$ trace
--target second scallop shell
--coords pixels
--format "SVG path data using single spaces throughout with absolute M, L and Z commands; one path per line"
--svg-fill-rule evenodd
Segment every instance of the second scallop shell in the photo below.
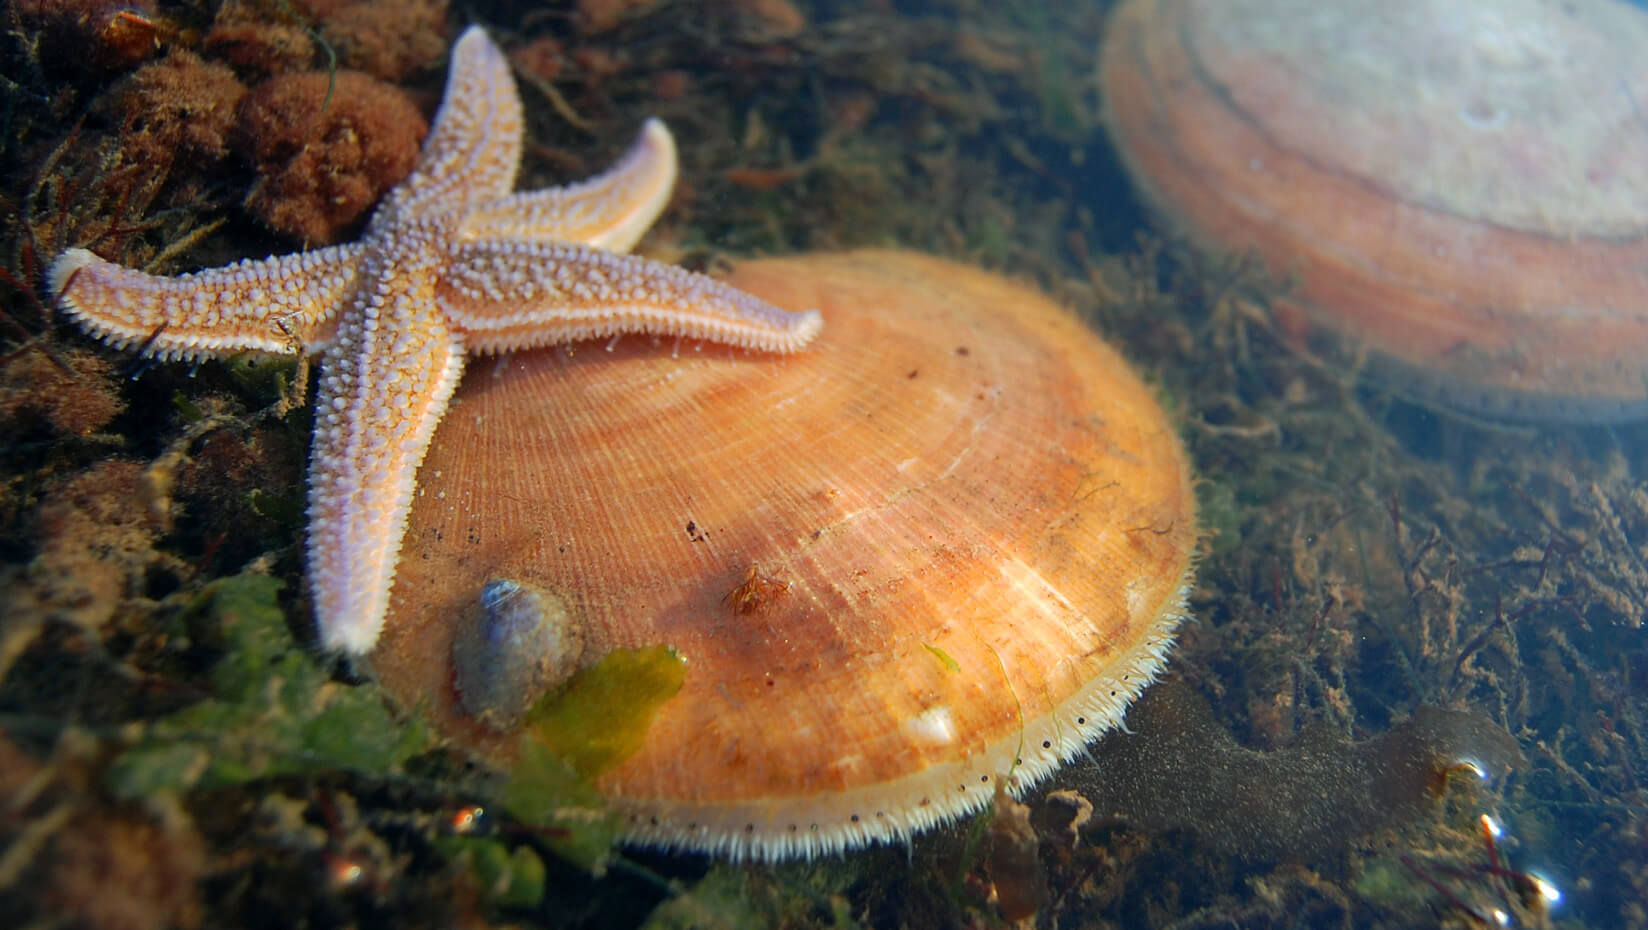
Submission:
M 1302 329 L 1321 325 L 1393 367 L 1402 384 L 1419 386 L 1456 405 L 1521 418 L 1622 419 L 1648 411 L 1648 71 L 1648 13 L 1619 1 L 1456 0 L 1129 0 L 1114 13 L 1102 56 L 1102 80 L 1110 133 L 1143 190 L 1170 220 L 1202 242 L 1230 252 L 1254 252 L 1299 286 L 1281 306 Z
M 669 645 L 686 658 L 683 689 L 662 705 L 640 748 L 595 783 L 627 821 L 632 840 L 756 858 L 808 855 L 899 837 L 985 806 L 1001 778 L 1020 788 L 1042 777 L 1112 725 L 1159 669 L 1183 610 L 1196 533 L 1192 481 L 1174 425 L 1123 359 L 1072 316 L 1034 292 L 995 276 L 924 256 L 872 252 L 743 263 L 730 283 L 784 307 L 821 309 L 827 323 L 816 343 L 790 357 L 634 337 L 474 363 L 423 462 L 385 636 L 372 660 L 385 685 L 408 702 L 430 705 L 444 727 L 483 752 L 506 756 L 508 744 L 459 705 L 451 662 L 453 635 L 495 578 L 529 586 L 577 628 L 585 663 L 618 648 Z

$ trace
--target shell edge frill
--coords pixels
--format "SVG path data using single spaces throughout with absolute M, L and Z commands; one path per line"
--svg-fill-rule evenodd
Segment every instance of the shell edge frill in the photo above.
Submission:
M 1179 624 L 1189 618 L 1188 605 L 1194 566 L 1187 565 L 1174 592 L 1156 613 L 1154 626 L 1106 670 L 1053 710 L 971 756 L 889 782 L 841 793 L 825 793 L 812 798 L 784 798 L 749 804 L 699 804 L 648 799 L 613 799 L 612 806 L 623 820 L 622 839 L 628 844 L 680 852 L 701 852 L 735 862 L 770 863 L 835 855 L 880 843 L 908 843 L 915 835 L 986 810 L 993 799 L 997 780 L 1006 776 L 1010 794 L 1020 798 L 1080 753 L 1097 737 L 1123 724 L 1126 709 L 1163 670 Z

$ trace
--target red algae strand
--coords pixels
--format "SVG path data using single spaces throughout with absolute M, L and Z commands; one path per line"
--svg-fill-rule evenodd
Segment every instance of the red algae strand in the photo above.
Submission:
M 121 83 L 102 105 L 114 110 L 121 122 L 123 142 L 132 151 L 136 160 L 156 164 L 169 164 L 179 156 L 206 162 L 217 162 L 227 155 L 237 109 L 247 90 L 229 66 L 207 61 L 187 49 L 174 49 L 159 61 L 144 66 Z
M 210 55 L 227 63 L 248 80 L 260 80 L 282 72 L 306 69 L 315 62 L 321 49 L 301 26 L 293 22 L 270 22 L 259 18 L 243 4 L 227 4 L 221 8 L 202 41 L 202 47 Z
M 273 229 L 311 245 L 334 242 L 375 204 L 383 193 L 410 174 L 428 124 L 402 90 L 355 71 L 339 71 L 334 82 L 326 71 L 281 75 L 259 85 L 240 105 L 236 145 L 259 165 L 260 178 L 247 198 L 247 208 Z
M 740 0 L 734 5 L 742 19 L 751 27 L 770 39 L 792 39 L 804 32 L 808 24 L 806 16 L 791 0 Z
M 343 65 L 387 81 L 399 81 L 440 61 L 448 47 L 446 31 L 447 0 L 295 0 L 294 6 L 318 24 L 322 38 L 335 48 Z
M 116 71 L 133 66 L 151 57 L 159 48 L 163 25 L 155 20 L 154 0 L 126 2 L 119 0 L 19 0 L 12 6 L 23 26 L 37 30 L 41 60 L 60 67 L 83 68 L 88 65 L 108 71 Z
M 987 837 L 989 845 L 985 865 L 997 907 L 1005 920 L 1016 922 L 1030 919 L 1049 902 L 1049 889 L 1039 854 L 1040 838 L 1032 823 L 1032 812 L 1028 806 L 1015 800 L 1006 792 L 1004 782 L 998 781 Z
M 359 3 L 343 11 L 326 26 L 322 35 L 339 48 L 349 65 L 387 80 L 400 80 L 434 65 L 441 60 L 448 46 L 445 28 L 446 4 L 443 0 L 416 0 L 397 4 L 374 2 Z
M 639 17 L 659 5 L 659 0 L 577 0 L 575 21 L 584 35 L 595 35 L 613 30 L 626 20 Z
M 16 353 L 0 367 L 0 428 L 13 440 L 29 436 L 43 424 L 59 434 L 85 437 L 102 429 L 126 407 L 113 378 L 113 366 L 107 359 L 88 351 L 77 349 L 60 351 L 55 358 L 38 348 Z

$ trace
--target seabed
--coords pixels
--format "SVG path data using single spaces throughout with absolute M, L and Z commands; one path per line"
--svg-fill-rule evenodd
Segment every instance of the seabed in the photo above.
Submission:
M 1495 424 L 1401 392 L 1352 346 L 1289 343 L 1268 306 L 1285 287 L 1248 260 L 1202 254 L 1151 224 L 1104 140 L 1095 75 L 1106 5 L 595 2 L 461 7 L 415 0 L 376 20 L 344 3 L 133 4 L 32 0 L 5 12 L 0 199 L 0 626 L 0 909 L 23 927 L 367 926 L 680 927 L 1476 927 L 1505 918 L 1523 926 L 1648 928 L 1648 637 L 1648 427 Z M 298 247 L 258 210 L 279 172 L 215 105 L 288 69 L 360 67 L 425 110 L 439 97 L 446 46 L 473 12 L 513 55 L 529 114 L 524 188 L 586 177 L 621 150 L 646 115 L 663 117 L 681 141 L 683 190 L 642 251 L 707 269 L 740 256 L 869 245 L 922 249 L 1033 281 L 1090 321 L 1157 383 L 1198 468 L 1205 536 L 1189 623 L 1160 682 L 1116 732 L 1027 798 L 901 846 L 770 868 L 616 847 L 613 825 L 576 775 L 525 791 L 391 709 L 366 677 L 316 654 L 302 593 L 303 477 L 310 422 L 303 369 L 286 359 L 151 365 L 99 346 L 54 317 L 41 273 L 61 249 L 84 244 L 126 264 L 168 274 Z M 1187 783 L 1209 786 L 1213 804 L 1171 803 Z M 366 214 L 335 227 L 349 239 Z

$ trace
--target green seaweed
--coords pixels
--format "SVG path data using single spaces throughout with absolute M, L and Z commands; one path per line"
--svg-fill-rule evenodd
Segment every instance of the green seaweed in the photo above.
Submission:
M 1388 854 L 1370 859 L 1364 863 L 1351 886 L 1357 895 L 1370 904 L 1400 912 L 1415 912 L 1433 905 L 1434 891 L 1415 875 L 1413 870 L 1403 865 L 1398 855 Z
M 565 687 L 539 701 L 527 715 L 526 739 L 544 747 L 585 779 L 596 779 L 639 749 L 659 707 L 681 690 L 685 677 L 685 658 L 668 646 L 614 650 L 598 662 L 574 674 Z
M 659 707 L 681 690 L 685 675 L 685 658 L 667 646 L 616 650 L 574 675 L 563 688 L 541 699 L 528 713 L 518 758 L 497 801 L 515 818 L 543 829 L 546 842 L 564 859 L 597 875 L 603 872 L 619 836 L 619 821 L 593 786 L 593 781 L 639 749 Z
M 755 930 L 776 925 L 778 921 L 771 900 L 752 894 L 744 873 L 734 869 L 720 868 L 713 870 L 690 890 L 667 900 L 657 907 L 642 926 L 644 930 L 691 930 L 706 926 L 732 930 Z
M 1198 509 L 1204 535 L 1213 554 L 1220 555 L 1228 554 L 1238 548 L 1242 541 L 1242 523 L 1244 515 L 1244 508 L 1237 498 L 1234 486 L 1226 482 L 1205 478 L 1197 483 Z
M 1083 128 L 1071 90 L 1073 84 L 1070 70 L 1058 47 L 1054 26 L 1049 21 L 1046 8 L 1038 3 L 1016 5 L 1016 12 L 1031 38 L 1034 50 L 1035 90 L 1044 127 L 1054 138 L 1069 140 L 1079 136 Z
M 118 797 L 136 798 L 160 791 L 233 785 L 264 777 L 345 769 L 371 773 L 388 772 L 431 745 L 431 733 L 421 722 L 396 719 L 376 687 L 340 685 L 292 639 L 276 598 L 282 582 L 264 575 L 244 574 L 214 581 L 185 610 L 181 620 L 208 640 L 221 640 L 223 654 L 210 674 L 211 697 L 146 725 L 137 741 L 116 759 L 108 774 L 108 786 Z
M 967 225 L 967 250 L 986 266 L 999 267 L 1007 264 L 1013 250 L 1013 239 L 1010 229 L 997 217 L 987 213 L 977 217 L 975 221 Z
M 306 518 L 305 503 L 300 496 L 283 494 L 255 488 L 248 493 L 248 502 L 253 512 L 286 527 L 297 529 L 303 526 Z
M 172 404 L 179 413 L 185 423 L 192 424 L 197 423 L 206 418 L 206 412 L 194 401 L 181 393 L 174 393 L 172 397 Z
M 752 930 L 756 928 L 809 926 L 845 930 L 858 927 L 847 900 L 836 891 L 858 874 L 844 861 L 838 869 L 828 862 L 762 872 L 734 866 L 717 866 L 690 888 L 659 904 L 642 925 L 642 930 L 685 930 L 710 927 L 719 930 Z
M 924 642 L 922 645 L 937 658 L 942 665 L 951 673 L 959 673 L 961 670 L 959 663 L 943 649 L 935 645 Z
M 296 378 L 300 360 L 295 354 L 287 356 L 248 352 L 231 356 L 222 362 L 223 367 L 243 389 L 256 398 L 259 405 L 273 404 L 284 396 Z
M 512 848 L 499 840 L 481 837 L 451 836 L 437 838 L 432 845 L 442 857 L 467 869 L 486 899 L 500 908 L 528 909 L 536 907 L 543 900 L 547 871 L 542 859 L 528 846 L 519 845 Z
M 577 772 L 563 759 L 534 739 L 523 737 L 520 754 L 496 800 L 512 817 L 539 829 L 545 841 L 560 858 L 595 875 L 603 874 L 619 838 L 620 822 L 588 779 Z

